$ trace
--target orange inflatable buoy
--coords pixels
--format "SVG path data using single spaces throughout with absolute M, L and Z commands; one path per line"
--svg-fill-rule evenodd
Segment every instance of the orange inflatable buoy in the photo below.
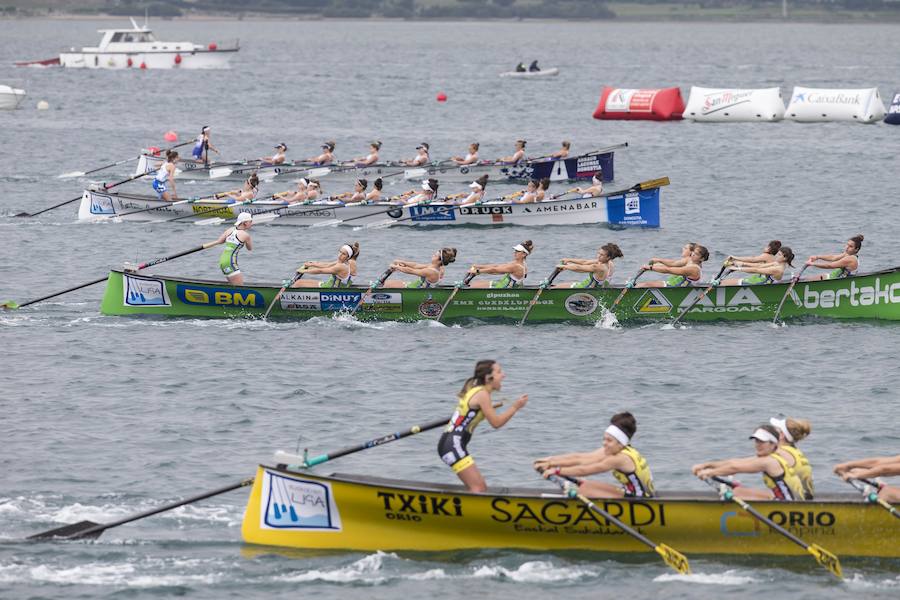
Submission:
M 439 92 L 437 95 L 436 100 L 439 102 L 446 102 L 447 100 L 447 96 L 444 92 Z

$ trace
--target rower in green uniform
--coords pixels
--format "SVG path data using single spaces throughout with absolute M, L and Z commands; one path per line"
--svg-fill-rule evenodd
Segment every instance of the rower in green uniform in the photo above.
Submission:
M 402 260 L 395 260 L 390 267 L 393 271 L 417 276 L 417 279 L 410 281 L 401 281 L 397 280 L 385 281 L 383 287 L 426 288 L 436 287 L 443 280 L 446 266 L 455 262 L 458 251 L 454 248 L 443 248 L 436 251 L 432 256 L 430 263 L 419 263 Z
M 293 283 L 292 287 L 348 288 L 352 285 L 352 277 L 356 275 L 356 259 L 359 254 L 359 243 L 355 242 L 351 245 L 346 243 L 340 247 L 337 261 L 306 261 L 303 266 L 297 269 L 297 273 L 310 274 L 323 274 L 330 275 L 329 279 L 323 280 L 299 279 Z
M 458 395 L 457 407 L 438 442 L 437 451 L 442 461 L 453 469 L 459 478 L 471 492 L 484 492 L 488 489 L 486 483 L 467 447 L 475 429 L 482 420 L 486 420 L 493 428 L 498 429 L 507 423 L 528 402 L 528 395 L 524 394 L 514 401 L 512 407 L 501 414 L 494 410 L 491 397 L 492 393 L 501 389 L 505 375 L 499 364 L 493 360 L 481 360 L 476 364 L 473 376 L 467 379 Z
M 794 469 L 801 481 L 803 488 L 803 499 L 808 500 L 814 499 L 814 488 L 811 464 L 803 452 L 797 447 L 797 443 L 806 438 L 811 433 L 811 426 L 808 420 L 794 418 L 771 418 L 769 423 L 779 431 L 779 447 L 777 452 L 784 458 L 792 458 L 794 462 Z
M 622 412 L 614 415 L 604 433 L 601 447 L 594 451 L 550 456 L 538 459 L 534 463 L 535 468 L 542 470 L 545 478 L 551 474 L 575 479 L 578 484 L 580 493 L 592 498 L 618 498 L 627 497 L 648 498 L 654 496 L 654 488 L 651 471 L 645 458 L 630 443 L 636 431 L 636 420 L 630 412 Z M 582 477 L 611 471 L 620 486 L 593 480 L 582 479 Z
M 224 244 L 225 248 L 220 255 L 219 264 L 221 270 L 231 284 L 238 285 L 243 285 L 244 278 L 238 265 L 238 254 L 241 248 L 246 247 L 248 251 L 252 251 L 252 240 L 248 231 L 252 226 L 253 222 L 251 213 L 241 212 L 237 217 L 234 225 L 223 232 L 215 244 Z
M 563 258 L 558 266 L 559 270 L 564 270 L 581 273 L 588 273 L 587 277 L 581 281 L 572 283 L 564 283 L 551 286 L 557 288 L 592 288 L 603 287 L 609 284 L 614 271 L 613 260 L 624 255 L 616 243 L 607 243 L 598 250 L 596 259 Z
M 778 453 L 779 443 L 779 432 L 771 424 L 763 424 L 758 427 L 750 437 L 755 443 L 756 455 L 752 457 L 728 459 L 701 463 L 693 466 L 692 470 L 694 474 L 704 480 L 714 476 L 726 476 L 742 473 L 761 473 L 766 489 L 762 490 L 743 486 L 734 488 L 734 495 L 745 500 L 771 500 L 792 501 L 803 500 L 804 496 L 803 484 L 795 469 L 796 463 L 793 457 L 787 458 Z
M 729 268 L 734 271 L 738 271 L 751 274 L 749 277 L 742 278 L 726 279 L 722 281 L 720 285 L 754 285 L 776 283 L 783 283 L 791 279 L 785 275 L 788 266 L 793 267 L 794 254 L 791 248 L 782 245 L 769 262 L 741 262 L 737 259 L 729 264 Z
M 857 479 L 872 479 L 885 476 L 900 476 L 900 456 L 871 457 L 838 464 L 834 468 L 834 472 L 844 480 Z M 877 492 L 879 498 L 890 503 L 900 503 L 900 487 L 881 484 Z
M 859 270 L 859 261 L 858 254 L 861 248 L 864 236 L 860 234 L 851 238 L 846 242 L 844 250 L 841 254 L 823 255 L 812 255 L 805 264 L 815 268 L 831 270 L 826 275 L 810 277 L 809 280 L 832 279 L 838 279 L 853 275 Z
M 473 264 L 468 272 L 476 275 L 485 274 L 496 274 L 504 276 L 498 280 L 488 281 L 472 281 L 469 287 L 480 288 L 514 288 L 523 287 L 528 271 L 526 260 L 533 250 L 533 244 L 531 240 L 527 240 L 513 247 L 513 260 L 507 263 L 491 264 Z
M 709 259 L 709 250 L 700 244 L 689 244 L 692 248 L 688 256 L 677 259 L 664 259 L 654 258 L 650 260 L 648 264 L 643 265 L 642 270 L 651 271 L 670 275 L 666 279 L 641 282 L 636 287 L 688 287 L 697 284 L 702 278 L 702 263 Z

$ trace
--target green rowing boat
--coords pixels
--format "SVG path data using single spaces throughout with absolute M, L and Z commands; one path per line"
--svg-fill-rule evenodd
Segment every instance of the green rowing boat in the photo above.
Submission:
M 238 286 L 216 281 L 148 275 L 112 270 L 109 275 L 101 309 L 104 315 L 162 315 L 180 317 L 262 317 L 279 290 L 281 284 L 262 284 Z M 411 321 L 436 319 L 455 288 L 448 286 L 426 289 L 389 288 L 376 290 L 364 297 L 367 286 L 354 286 L 349 288 L 296 288 L 286 291 L 272 309 L 271 317 L 305 319 L 354 310 L 357 319 Z M 873 319 L 900 320 L 900 272 L 898 268 L 832 280 L 798 282 L 784 304 L 781 315 L 785 318 L 818 317 L 833 319 Z M 788 287 L 787 283 L 717 287 L 700 300 L 682 319 L 693 321 L 738 320 L 771 320 Z M 619 285 L 594 289 L 551 288 L 545 290 L 528 315 L 527 323 L 570 322 L 593 323 L 602 319 L 623 288 Z M 539 287 L 509 289 L 461 288 L 444 311 L 442 322 L 464 319 L 520 321 Z M 704 287 L 682 288 L 630 288 L 614 312 L 618 321 L 668 321 L 696 301 Z

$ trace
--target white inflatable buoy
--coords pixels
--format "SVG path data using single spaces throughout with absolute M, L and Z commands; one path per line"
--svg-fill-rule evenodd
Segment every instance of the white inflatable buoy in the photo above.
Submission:
M 785 119 L 807 122 L 840 121 L 854 121 L 864 123 L 873 123 L 884 118 L 885 109 L 877 88 L 853 89 L 833 89 L 811 88 L 796 86 L 793 91 L 791 100 L 786 110 Z
M 683 117 L 696 121 L 722 122 L 731 121 L 780 121 L 784 116 L 785 109 L 781 94 L 780 88 L 750 89 L 724 88 L 707 88 L 692 86 Z
M 38 102 L 36 106 L 37 110 L 48 110 L 49 108 L 49 104 L 46 100 L 42 100 Z

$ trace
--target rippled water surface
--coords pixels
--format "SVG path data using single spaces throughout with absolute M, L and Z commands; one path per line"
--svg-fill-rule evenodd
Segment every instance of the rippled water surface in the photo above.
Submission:
M 480 430 L 471 447 L 490 484 L 536 484 L 530 459 L 548 452 L 594 448 L 611 412 L 630 409 L 640 421 L 636 443 L 650 460 L 659 487 L 702 490 L 688 468 L 702 459 L 750 453 L 746 433 L 759 422 L 779 413 L 809 418 L 815 431 L 805 443 L 821 491 L 848 491 L 829 468 L 848 457 L 898 451 L 896 383 L 900 327 L 887 323 L 806 323 L 775 329 L 764 323 L 697 325 L 678 330 L 557 326 L 360 324 L 349 318 L 318 319 L 305 323 L 128 319 L 99 316 L 100 285 L 0 316 L 0 341 L 5 346 L 0 371 L 0 597 L 253 597 L 315 594 L 321 598 L 455 597 L 478 594 L 517 598 L 630 596 L 635 597 L 896 597 L 900 589 L 897 562 L 846 561 L 847 581 L 839 585 L 808 560 L 692 558 L 694 576 L 674 576 L 651 556 L 603 556 L 485 551 L 443 555 L 274 553 L 242 545 L 239 528 L 247 492 L 236 492 L 106 532 L 96 543 L 23 544 L 23 536 L 84 518 L 104 522 L 247 477 L 274 449 L 324 451 L 451 413 L 455 392 L 478 358 L 497 357 L 508 374 L 503 396 L 530 394 L 529 405 L 499 432 Z M 134 155 L 173 128 L 185 138 L 207 123 L 226 157 L 258 157 L 283 140 L 296 158 L 312 154 L 324 138 L 337 140 L 339 157 L 362 154 L 369 139 L 384 141 L 384 158 L 410 157 L 417 142 L 428 141 L 436 158 L 461 153 L 470 140 L 481 141 L 483 157 L 507 153 L 516 137 L 525 137 L 536 155 L 572 138 L 575 151 L 628 141 L 616 158 L 617 185 L 668 174 L 673 184 L 662 193 L 662 230 L 616 231 L 594 227 L 477 230 L 380 230 L 255 228 L 253 253 L 242 253 L 241 266 L 250 279 L 281 280 L 303 260 L 330 258 L 344 241 L 359 239 L 361 280 L 374 279 L 395 256 L 423 260 L 439 245 L 457 246 L 461 257 L 447 277 L 460 278 L 468 263 L 501 260 L 525 237 L 535 241 L 532 277 L 542 277 L 560 256 L 587 256 L 608 240 L 624 248 L 618 277 L 625 278 L 650 256 L 675 254 L 686 239 L 704 242 L 719 262 L 728 254 L 755 254 L 768 239 L 780 238 L 801 256 L 838 251 L 847 236 L 864 232 L 863 269 L 894 267 L 900 252 L 896 227 L 899 127 L 849 124 L 727 124 L 602 122 L 590 118 L 602 86 L 767 86 L 878 87 L 885 98 L 900 87 L 896 26 L 318 22 L 158 22 L 161 37 L 202 41 L 240 37 L 244 46 L 228 71 L 125 72 L 12 68 L 12 60 L 50 56 L 60 48 L 95 43 L 95 21 L 1 21 L 0 80 L 19 80 L 30 93 L 25 108 L 0 115 L 0 295 L 20 301 L 101 276 L 111 266 L 170 254 L 217 237 L 219 229 L 192 225 L 76 224 L 74 204 L 27 221 L 7 216 L 76 197 L 87 180 L 55 177 Z M 335 471 L 444 482 L 455 479 L 434 454 L 436 435 L 426 434 L 334 462 Z M 554 80 L 526 82 L 497 79 L 496 74 L 532 57 L 562 70 Z M 164 265 L 156 272 L 218 278 L 215 253 L 201 253 Z M 186 181 L 190 193 L 221 189 Z M 438 90 L 450 96 L 446 105 L 433 101 Z M 34 110 L 38 99 L 49 101 L 50 111 Z

